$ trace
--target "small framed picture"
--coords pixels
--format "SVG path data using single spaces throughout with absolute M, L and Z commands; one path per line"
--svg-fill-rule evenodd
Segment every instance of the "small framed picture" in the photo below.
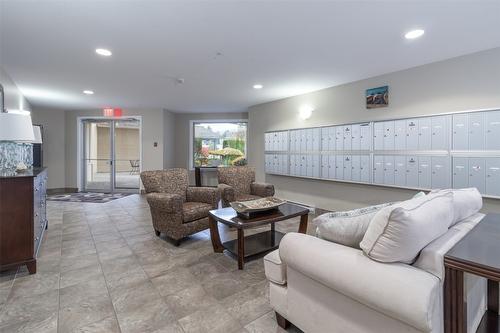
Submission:
M 378 108 L 383 107 L 387 107 L 389 103 L 388 88 L 388 86 L 384 86 L 375 88 L 367 89 L 366 92 L 366 105 L 367 109 Z

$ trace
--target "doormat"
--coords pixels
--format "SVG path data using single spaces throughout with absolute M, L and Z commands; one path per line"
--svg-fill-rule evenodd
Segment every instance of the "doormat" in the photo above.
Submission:
M 47 196 L 47 200 L 51 201 L 70 202 L 75 202 L 98 203 L 104 203 L 123 198 L 132 194 L 133 193 L 104 193 L 82 192 L 77 193 L 57 194 Z

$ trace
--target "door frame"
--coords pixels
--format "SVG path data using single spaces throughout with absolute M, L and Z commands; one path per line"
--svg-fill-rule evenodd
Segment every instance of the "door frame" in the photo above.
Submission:
M 139 153 L 140 157 L 139 170 L 139 174 L 142 170 L 143 162 L 143 145 L 142 116 L 105 117 L 103 116 L 81 116 L 77 118 L 77 187 L 79 192 L 85 189 L 85 171 L 85 160 L 83 155 L 85 151 L 84 144 L 85 146 L 84 137 L 84 121 L 92 120 L 101 121 L 137 120 L 139 123 Z M 116 189 L 114 185 L 114 179 L 110 179 L 110 189 L 111 193 L 140 193 L 141 186 L 139 181 L 139 187 L 136 189 Z M 113 158 L 115 157 L 113 139 L 111 136 L 112 131 L 110 131 L 110 148 Z M 110 176 L 113 175 L 115 166 L 113 164 Z M 96 192 L 110 192 L 108 191 L 93 190 Z M 110 123 L 114 125 L 114 121 Z

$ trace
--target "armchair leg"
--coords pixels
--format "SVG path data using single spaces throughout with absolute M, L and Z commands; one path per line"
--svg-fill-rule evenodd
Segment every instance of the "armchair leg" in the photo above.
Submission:
M 275 312 L 276 316 L 276 320 L 278 324 L 278 326 L 284 329 L 286 329 L 290 326 L 290 322 L 284 317 L 282 316 L 277 312 Z
M 160 231 L 156 230 L 155 229 L 155 234 L 156 236 L 160 236 Z

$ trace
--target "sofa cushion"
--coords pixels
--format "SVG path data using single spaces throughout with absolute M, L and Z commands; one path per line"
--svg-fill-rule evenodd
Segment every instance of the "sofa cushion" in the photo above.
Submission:
M 453 225 L 471 216 L 480 211 L 482 207 L 482 197 L 477 188 L 465 188 L 461 189 L 453 189 L 435 190 L 431 191 L 431 194 L 443 193 L 448 192 L 453 192 L 453 202 L 454 218 L 452 224 Z
M 424 247 L 438 237 L 446 233 L 453 220 L 453 195 L 450 191 L 445 193 L 432 194 L 402 202 L 382 209 L 376 213 L 369 225 L 360 246 L 368 257 L 381 262 L 395 262 L 412 263 Z
M 444 255 L 473 228 L 482 220 L 485 215 L 480 213 L 476 213 L 453 226 L 443 235 L 433 241 L 429 244 L 421 251 L 419 256 L 413 266 L 426 271 L 434 275 L 443 281 L 444 281 Z
M 332 212 L 323 214 L 314 219 L 313 222 L 317 226 L 316 231 L 316 236 L 323 239 L 355 248 L 359 248 L 359 243 L 361 242 L 371 220 L 378 211 L 383 208 L 395 204 L 393 203 L 383 203 L 385 204 L 376 205 L 343 212 Z
M 184 215 L 183 222 L 185 223 L 194 221 L 208 216 L 208 212 L 214 208 L 210 205 L 206 203 L 196 202 L 184 202 L 183 205 L 183 217 Z
M 279 250 L 275 250 L 267 254 L 264 258 L 265 274 L 268 280 L 277 284 L 284 285 L 286 284 L 286 265 L 282 262 L 279 254 Z

